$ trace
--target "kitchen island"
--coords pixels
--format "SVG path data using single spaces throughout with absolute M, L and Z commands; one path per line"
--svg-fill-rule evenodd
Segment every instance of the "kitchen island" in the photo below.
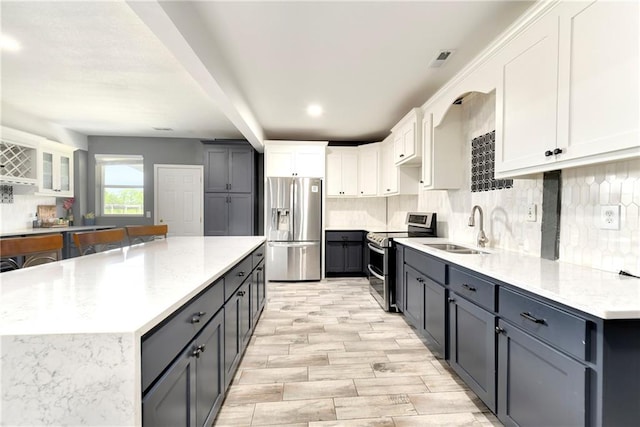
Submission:
M 243 237 L 176 237 L 6 273 L 0 278 L 0 396 L 0 425 L 81 425 L 138 426 L 142 424 L 141 338 L 225 274 L 263 244 L 264 237 L 247 236 Z

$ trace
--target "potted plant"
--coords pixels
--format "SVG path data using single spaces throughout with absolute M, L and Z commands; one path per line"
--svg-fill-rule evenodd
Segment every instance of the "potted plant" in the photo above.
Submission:
M 95 225 L 95 214 L 92 212 L 88 212 L 88 213 L 84 215 L 83 219 L 84 225 Z

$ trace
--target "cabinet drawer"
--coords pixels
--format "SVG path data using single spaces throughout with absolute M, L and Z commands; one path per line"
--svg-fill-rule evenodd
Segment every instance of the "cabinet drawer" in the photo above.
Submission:
M 544 303 L 504 288 L 500 288 L 499 295 L 499 312 L 500 316 L 522 328 L 529 333 L 542 339 L 573 355 L 585 360 L 587 356 L 588 342 L 587 321 L 581 318 Z
M 249 255 L 228 272 L 225 274 L 224 278 L 225 300 L 229 299 L 234 293 L 249 276 L 252 270 L 252 256 Z
M 255 269 L 258 265 L 258 264 L 264 260 L 265 252 L 265 245 L 263 244 L 255 250 L 254 251 L 251 256 L 252 258 L 252 268 Z
M 326 231 L 326 241 L 354 241 L 361 242 L 364 240 L 363 231 Z
M 411 266 L 423 274 L 440 283 L 441 284 L 446 284 L 446 271 L 447 267 L 445 263 L 418 251 L 406 248 L 405 251 L 405 263 Z
M 454 268 L 450 268 L 449 275 L 449 282 L 450 288 L 460 295 L 477 304 L 491 311 L 496 311 L 496 286 L 492 283 L 471 274 L 458 270 Z
M 224 304 L 224 289 L 223 280 L 219 279 L 206 290 L 172 314 L 168 319 L 143 336 L 141 345 L 142 361 L 142 387 L 143 391 L 149 386 L 187 344 L 208 322 Z

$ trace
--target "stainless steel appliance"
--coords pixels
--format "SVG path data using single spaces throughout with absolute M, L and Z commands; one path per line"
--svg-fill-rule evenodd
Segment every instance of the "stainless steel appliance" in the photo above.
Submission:
M 322 180 L 317 178 L 268 177 L 267 180 L 265 202 L 267 209 L 266 213 L 267 267 L 268 281 L 309 281 L 321 279 L 321 248 Z
M 369 259 L 368 268 L 368 275 L 371 294 L 385 311 L 396 311 L 394 298 L 395 292 L 395 247 L 393 238 L 420 237 L 437 237 L 437 226 L 436 213 L 423 213 L 409 212 L 406 217 L 407 231 L 385 232 L 371 232 L 367 234 L 367 243 Z

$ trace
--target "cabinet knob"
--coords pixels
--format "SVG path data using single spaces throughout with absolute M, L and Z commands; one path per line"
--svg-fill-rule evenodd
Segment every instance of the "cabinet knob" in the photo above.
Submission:
M 477 289 L 476 288 L 472 286 L 467 284 L 464 284 L 461 286 L 469 291 L 474 292 L 476 292 Z
M 388 188 L 385 190 L 388 192 L 390 192 L 390 189 Z
M 245 291 L 238 291 L 237 296 L 243 297 L 245 295 Z
M 245 276 L 245 272 L 243 271 L 239 272 L 238 275 L 239 277 L 243 277 Z
M 363 191 L 360 191 L 361 194 L 363 194 Z
M 258 271 L 262 271 L 263 269 L 263 267 L 257 267 L 256 270 Z
M 206 350 L 206 346 L 203 344 L 201 345 L 199 345 L 193 349 L 191 354 L 193 358 L 194 357 L 199 358 L 202 353 Z
M 424 283 L 424 279 L 419 277 L 416 279 L 419 283 Z
M 496 326 L 495 329 L 495 333 L 498 334 L 504 334 L 506 333 L 505 329 L 498 326 Z
M 450 297 L 446 300 L 450 303 L 456 302 L 455 301 L 455 299 Z
M 556 155 L 557 155 L 563 152 L 564 151 L 560 148 L 556 148 L 555 150 L 554 148 L 553 154 Z
M 404 154 L 400 154 L 399 157 L 402 158 L 404 157 Z
M 420 180 L 420 184 L 424 184 L 424 181 L 422 180 Z
M 544 155 L 547 157 L 549 157 L 553 155 L 553 152 L 550 150 L 546 150 L 548 151 L 545 151 Z

